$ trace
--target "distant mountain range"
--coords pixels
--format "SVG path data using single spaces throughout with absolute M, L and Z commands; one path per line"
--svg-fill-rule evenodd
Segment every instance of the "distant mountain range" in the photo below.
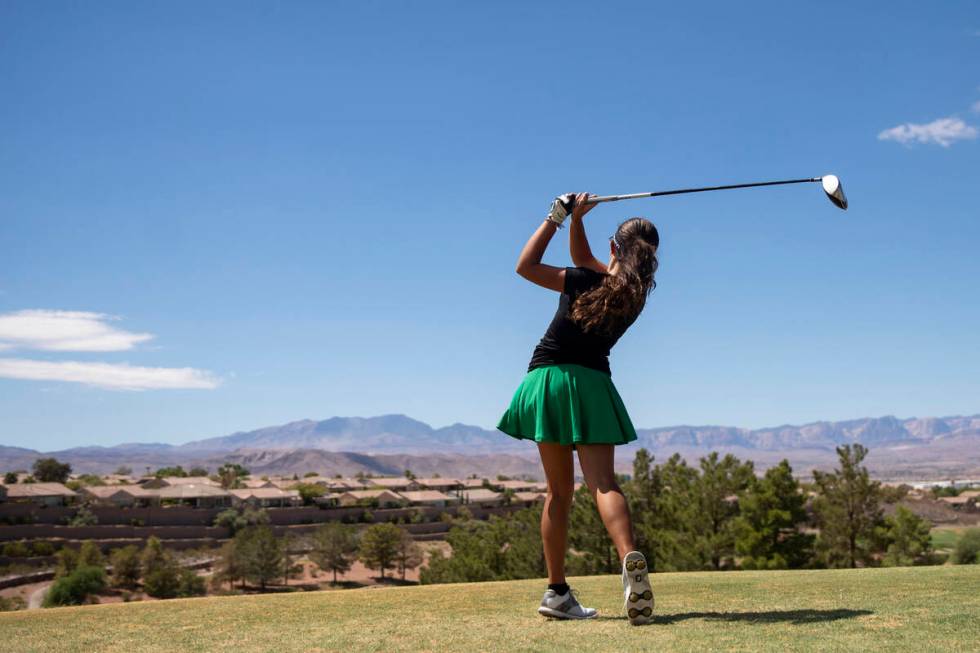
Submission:
M 257 473 L 300 473 L 313 470 L 329 473 L 401 473 L 406 467 L 418 474 L 464 475 L 472 473 L 541 475 L 532 443 L 516 440 L 498 431 L 459 423 L 438 429 L 402 414 L 373 417 L 335 417 L 321 421 L 305 420 L 176 445 L 157 443 L 127 443 L 110 447 L 88 446 L 43 453 L 30 449 L 0 446 L 0 469 L 29 469 L 37 457 L 52 456 L 72 464 L 74 471 L 109 472 L 124 463 L 140 473 L 147 466 L 202 464 L 213 469 L 223 462 L 240 462 Z M 872 451 L 867 464 L 881 475 L 915 476 L 980 474 L 980 415 L 936 418 L 899 419 L 891 416 L 758 429 L 717 426 L 681 426 L 637 430 L 639 440 L 619 449 L 618 463 L 626 470 L 636 450 L 644 446 L 660 458 L 677 451 L 691 460 L 711 450 L 734 453 L 765 467 L 786 456 L 801 471 L 832 466 L 837 445 L 860 442 Z

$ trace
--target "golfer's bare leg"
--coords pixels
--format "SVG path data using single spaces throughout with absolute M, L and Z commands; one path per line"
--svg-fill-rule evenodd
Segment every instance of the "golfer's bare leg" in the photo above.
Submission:
M 599 513 L 620 558 L 623 559 L 628 552 L 635 550 L 635 545 L 631 519 L 627 501 L 615 478 L 614 469 L 614 445 L 598 444 L 586 445 L 578 444 L 577 448 L 579 461 L 585 481 L 596 503 Z
M 546 564 L 548 571 L 549 583 L 565 583 L 565 563 L 569 515 L 574 485 L 574 466 L 571 446 L 549 443 L 538 443 L 539 452 L 547 481 L 548 490 L 542 513 L 541 524 L 541 533 Z

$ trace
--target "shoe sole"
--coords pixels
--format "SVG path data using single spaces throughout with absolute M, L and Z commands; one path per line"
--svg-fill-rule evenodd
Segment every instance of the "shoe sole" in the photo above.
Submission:
M 654 598 L 648 575 L 648 571 L 644 563 L 644 569 L 627 571 L 627 588 L 630 594 L 626 597 L 625 608 L 631 625 L 644 625 L 653 621 Z
M 597 613 L 587 616 L 577 616 L 542 606 L 538 608 L 539 614 L 550 617 L 560 619 L 582 620 L 596 618 Z

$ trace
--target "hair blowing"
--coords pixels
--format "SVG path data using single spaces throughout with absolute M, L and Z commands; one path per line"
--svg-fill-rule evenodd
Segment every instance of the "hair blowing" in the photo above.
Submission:
M 638 316 L 644 307 L 648 295 L 656 286 L 654 276 L 659 264 L 655 253 L 659 243 L 659 234 L 654 224 L 644 218 L 634 217 L 623 222 L 618 226 L 615 236 L 618 246 L 616 253 L 618 268 L 616 274 L 608 274 L 600 284 L 577 297 L 571 309 L 570 319 L 580 325 L 584 331 L 608 334 L 614 334 L 628 327 Z

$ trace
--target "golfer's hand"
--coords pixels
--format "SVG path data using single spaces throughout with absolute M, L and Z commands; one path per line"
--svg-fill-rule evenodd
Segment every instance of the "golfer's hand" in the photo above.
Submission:
M 597 205 L 595 202 L 589 202 L 588 198 L 593 196 L 588 193 L 576 193 L 572 213 L 572 219 L 580 219 L 593 208 Z

